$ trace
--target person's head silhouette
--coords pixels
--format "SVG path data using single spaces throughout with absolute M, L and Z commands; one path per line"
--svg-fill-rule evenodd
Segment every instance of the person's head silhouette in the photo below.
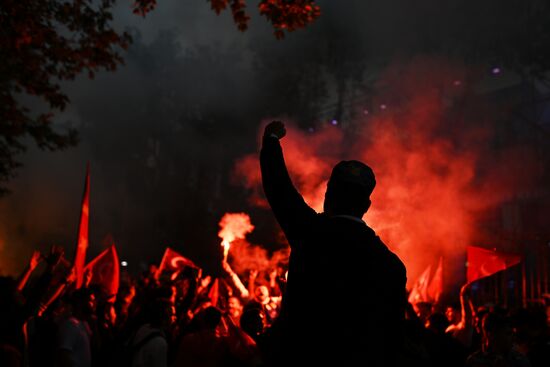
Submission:
M 371 168 L 362 162 L 352 160 L 350 161 L 341 161 L 334 167 L 330 178 L 327 185 L 327 190 L 325 194 L 324 207 L 324 212 L 330 215 L 348 215 L 360 218 L 365 214 L 371 205 L 370 196 L 376 184 L 375 176 Z

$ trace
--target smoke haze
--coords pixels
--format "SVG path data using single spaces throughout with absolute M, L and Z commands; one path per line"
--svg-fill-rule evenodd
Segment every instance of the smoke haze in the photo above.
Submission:
M 248 32 L 239 33 L 227 12 L 217 17 L 206 1 L 165 0 L 144 19 L 131 14 L 130 3 L 120 2 L 114 14 L 115 28 L 131 32 L 134 42 L 124 54 L 125 64 L 113 73 L 99 73 L 93 81 L 81 78 L 64 86 L 71 100 L 70 108 L 57 115 L 57 125 L 77 127 L 81 136 L 79 146 L 53 154 L 30 147 L 23 159 L 24 166 L 9 186 L 14 193 L 0 200 L 0 272 L 17 274 L 35 248 L 45 251 L 52 243 L 64 246 L 70 259 L 75 243 L 86 162 L 91 168 L 89 260 L 103 249 L 102 239 L 112 234 L 121 260 L 127 260 L 132 271 L 142 270 L 148 262 L 159 262 L 166 245 L 172 247 L 213 273 L 220 265 L 218 222 L 225 212 L 248 212 L 256 228 L 248 240 L 258 246 L 254 257 L 272 261 L 271 254 L 286 247 L 262 196 L 256 159 L 261 123 L 279 117 L 293 126 L 283 144 L 293 179 L 313 208 L 320 210 L 326 181 L 335 162 L 353 156 L 371 164 L 379 181 L 373 196 L 373 206 L 366 219 L 392 249 L 397 251 L 409 268 L 409 279 L 414 279 L 434 256 L 461 250 L 468 243 L 487 240 L 486 229 L 477 225 L 484 212 L 505 201 L 516 187 L 529 187 L 547 171 L 547 166 L 518 135 L 511 138 L 502 128 L 508 111 L 486 99 L 474 104 L 475 85 L 492 65 L 488 62 L 474 67 L 469 60 L 452 56 L 474 41 L 483 50 L 483 36 L 492 32 L 493 6 L 507 6 L 492 0 L 479 9 L 477 3 L 455 11 L 462 1 L 428 2 L 424 6 L 404 0 L 386 1 L 319 1 L 324 13 L 312 27 L 288 35 L 284 41 L 276 41 L 268 24 L 249 6 L 252 19 Z M 330 125 L 331 118 L 337 118 L 337 126 Z

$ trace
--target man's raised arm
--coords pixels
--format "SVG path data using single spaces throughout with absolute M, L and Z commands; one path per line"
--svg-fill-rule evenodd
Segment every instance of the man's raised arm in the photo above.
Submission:
M 300 234 L 304 228 L 315 215 L 315 211 L 306 204 L 302 197 L 295 188 L 291 180 L 286 167 L 281 146 L 279 142 L 286 134 L 286 130 L 283 123 L 279 121 L 274 121 L 267 125 L 264 131 L 263 142 L 260 157 L 261 172 L 264 191 L 268 201 L 278 221 L 286 235 L 289 242 L 300 237 Z

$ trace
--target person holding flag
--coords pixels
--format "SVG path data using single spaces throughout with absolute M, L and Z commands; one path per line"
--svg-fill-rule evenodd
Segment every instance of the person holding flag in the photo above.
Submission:
M 388 249 L 376 234 L 362 219 L 371 204 L 370 196 L 376 183 L 372 169 L 360 161 L 342 161 L 335 166 L 328 182 L 324 205 L 324 213 L 318 214 L 307 204 L 295 188 L 288 174 L 279 140 L 285 136 L 286 132 L 283 122 L 275 121 L 265 127 L 260 158 L 263 187 L 269 203 L 291 247 L 288 280 L 280 316 L 272 329 L 271 337 L 273 349 L 272 363 L 278 365 L 294 364 L 313 365 L 318 364 L 325 365 L 330 361 L 340 365 L 360 363 L 371 366 L 399 366 L 398 357 L 406 304 L 406 269 L 400 259 Z M 328 291 L 352 296 L 352 301 L 344 302 L 336 297 L 327 297 L 323 308 L 312 307 L 311 300 Z M 326 309 L 332 310 L 333 317 L 327 316 Z M 320 274 L 324 281 L 318 281 Z

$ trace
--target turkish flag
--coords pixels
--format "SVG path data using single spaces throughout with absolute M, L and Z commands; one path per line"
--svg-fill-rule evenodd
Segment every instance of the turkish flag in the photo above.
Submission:
M 164 254 L 157 272 L 157 278 L 164 272 L 168 272 L 172 273 L 180 270 L 185 267 L 189 267 L 199 269 L 199 267 L 190 260 L 177 252 L 168 247 L 167 247 Z
M 431 270 L 431 264 L 425 270 L 419 277 L 415 283 L 409 295 L 409 299 L 408 299 L 410 303 L 415 304 L 421 302 L 428 302 L 428 298 L 427 291 Z
M 438 303 L 439 300 L 443 291 L 443 260 L 441 256 L 439 260 L 438 266 L 427 289 L 427 297 L 435 303 Z
M 486 277 L 506 269 L 519 263 L 522 259 L 520 255 L 499 252 L 482 248 L 471 246 L 467 246 L 467 279 L 468 283 L 472 282 L 478 279 Z
M 120 272 L 118 255 L 114 244 L 113 244 L 102 252 L 85 267 L 85 271 L 91 271 L 92 275 L 90 284 L 99 285 L 105 292 L 109 298 L 114 298 L 118 292 Z
M 75 254 L 73 261 L 73 266 L 75 270 L 75 284 L 76 290 L 82 286 L 85 262 L 88 245 L 88 235 L 89 213 L 89 186 L 90 182 L 89 165 L 87 166 L 84 192 L 82 201 L 77 244 Z

